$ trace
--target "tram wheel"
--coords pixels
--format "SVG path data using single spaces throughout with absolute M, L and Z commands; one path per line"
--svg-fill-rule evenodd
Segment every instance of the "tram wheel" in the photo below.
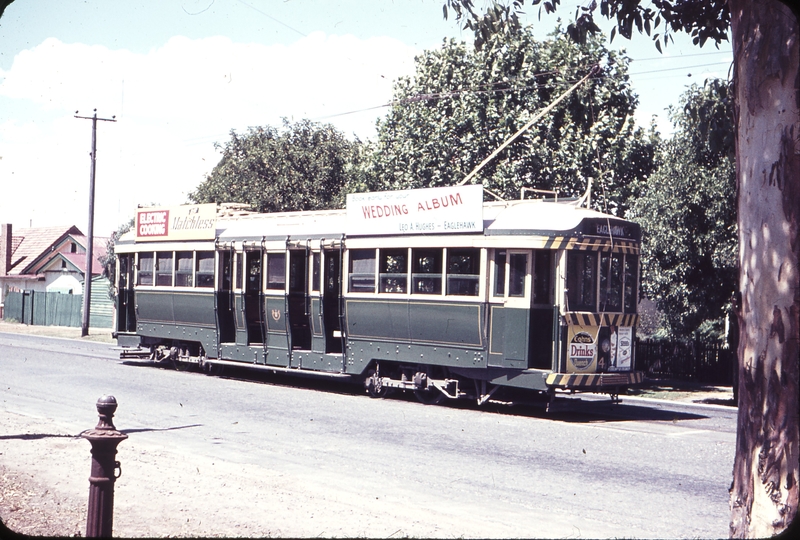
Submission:
M 435 405 L 440 403 L 445 400 L 445 396 L 440 390 L 433 388 L 435 389 L 414 390 L 414 394 L 417 400 L 421 403 L 427 405 Z
M 365 380 L 365 386 L 370 397 L 381 399 L 387 397 L 391 392 L 391 388 L 382 385 L 381 380 L 376 374 L 375 370 L 371 370 Z

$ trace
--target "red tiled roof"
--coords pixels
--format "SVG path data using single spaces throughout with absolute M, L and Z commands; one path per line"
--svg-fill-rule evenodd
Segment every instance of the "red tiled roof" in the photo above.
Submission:
M 106 243 L 109 238 L 95 238 L 94 241 L 92 267 L 92 274 L 97 275 L 102 274 L 103 268 L 98 259 L 106 254 Z M 60 255 L 68 260 L 82 272 L 85 273 L 86 263 L 86 253 L 60 253 Z M 74 237 L 76 240 L 86 242 L 86 237 Z
M 32 263 L 53 249 L 58 243 L 69 235 L 82 236 L 82 232 L 76 226 L 58 226 L 54 227 L 33 228 L 21 229 L 12 232 L 12 248 L 11 267 L 8 272 L 9 275 L 20 275 L 30 273 L 32 269 L 28 268 Z

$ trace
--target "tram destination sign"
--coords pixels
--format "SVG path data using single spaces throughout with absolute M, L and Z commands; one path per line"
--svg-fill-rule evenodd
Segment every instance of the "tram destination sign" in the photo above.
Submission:
M 216 203 L 188 205 L 166 207 L 139 208 L 136 213 L 136 241 L 165 241 L 188 240 L 214 240 L 216 230 Z
M 462 186 L 347 194 L 347 234 L 351 236 L 363 235 L 432 234 L 478 232 L 483 232 L 483 185 Z

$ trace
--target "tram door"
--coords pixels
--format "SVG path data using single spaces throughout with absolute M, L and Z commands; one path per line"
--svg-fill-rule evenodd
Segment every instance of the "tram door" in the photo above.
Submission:
M 341 256 L 339 250 L 324 250 L 312 253 L 311 270 L 311 311 L 312 333 L 312 350 L 316 352 L 333 353 L 342 353 L 340 308 L 340 292 Z
M 528 338 L 530 322 L 531 292 L 530 273 L 532 252 L 496 249 L 492 263 L 492 278 L 489 307 L 490 327 L 488 365 L 494 367 L 519 368 L 528 368 Z
M 245 251 L 243 255 L 244 259 L 243 269 L 244 279 L 242 290 L 243 314 L 244 322 L 243 326 L 246 332 L 246 344 L 263 344 L 263 326 L 264 322 L 262 314 L 261 292 L 262 282 L 262 256 L 260 251 Z
M 134 254 L 121 254 L 118 258 L 118 268 L 119 274 L 118 278 L 117 307 L 117 331 L 121 333 L 132 333 L 136 332 L 136 321 L 135 302 L 133 284 L 134 286 L 134 267 L 133 260 Z
M 556 314 L 554 303 L 554 251 L 548 250 L 534 250 L 532 266 L 533 271 L 529 335 L 528 362 L 528 368 L 553 369 L 553 344 L 555 340 L 553 333 Z
M 218 252 L 218 263 L 216 299 L 216 314 L 219 339 L 219 343 L 234 343 L 236 335 L 236 329 L 234 317 L 235 309 L 235 296 L 233 290 L 233 274 L 234 258 L 232 250 L 222 250 Z
M 291 350 L 311 350 L 311 343 L 312 339 L 311 324 L 310 297 L 308 273 L 309 253 L 304 250 L 291 250 L 289 254 L 289 278 L 288 309 Z

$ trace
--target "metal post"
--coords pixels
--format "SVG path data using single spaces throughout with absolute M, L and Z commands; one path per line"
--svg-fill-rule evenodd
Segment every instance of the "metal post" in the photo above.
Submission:
M 92 117 L 86 117 L 75 115 L 76 118 L 87 119 L 92 119 L 92 136 L 91 157 L 90 180 L 89 207 L 88 230 L 88 234 L 86 250 L 86 265 L 83 296 L 83 307 L 81 331 L 81 337 L 88 336 L 89 330 L 91 291 L 91 286 L 93 251 L 93 232 L 95 189 L 96 149 L 96 129 L 98 120 L 116 122 L 114 115 L 111 119 L 97 118 L 96 108 Z
M 119 462 L 115 460 L 118 444 L 129 437 L 115 429 L 112 419 L 117 407 L 116 399 L 110 395 L 105 395 L 99 398 L 96 405 L 99 417 L 99 421 L 96 427 L 80 435 L 91 443 L 92 464 L 91 468 L 86 537 L 99 537 L 110 538 L 112 534 L 113 522 L 114 488 L 115 480 L 121 476 L 121 467 Z M 119 470 L 119 474 L 114 473 Z

